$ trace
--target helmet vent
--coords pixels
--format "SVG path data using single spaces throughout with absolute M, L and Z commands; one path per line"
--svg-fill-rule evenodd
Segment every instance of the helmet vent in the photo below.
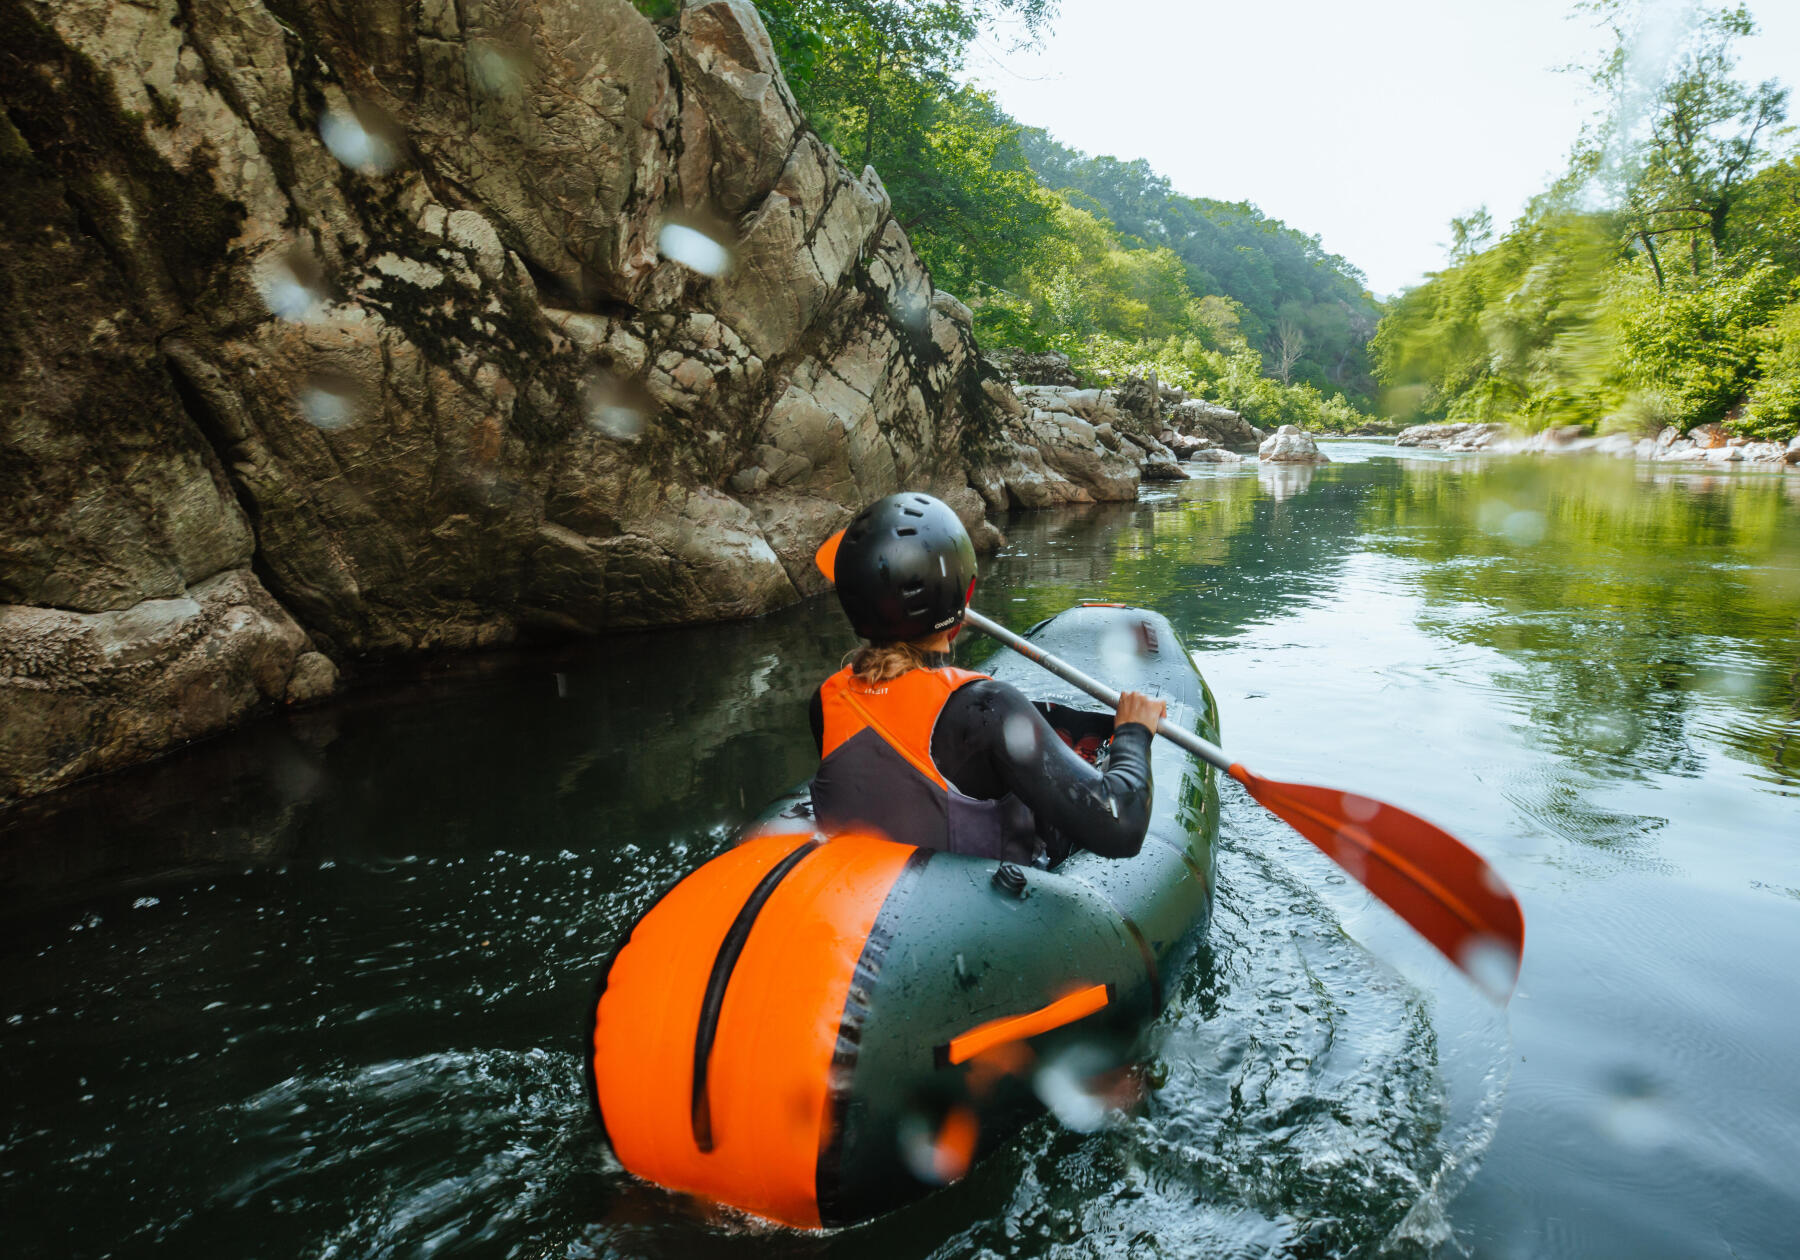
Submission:
M 909 536 L 915 536 L 917 533 L 917 529 L 913 527 L 902 527 L 895 530 L 896 535 L 904 537 Z
M 922 518 L 924 514 L 922 511 L 909 507 L 902 507 L 901 511 L 905 515 L 917 518 Z
M 902 588 L 902 593 L 907 596 L 913 596 L 922 593 L 924 589 L 924 582 L 914 582 Z

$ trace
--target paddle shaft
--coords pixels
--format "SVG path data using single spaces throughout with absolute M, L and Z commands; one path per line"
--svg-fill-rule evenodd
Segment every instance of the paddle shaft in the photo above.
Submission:
M 1033 662 L 1116 710 L 1120 702 L 1120 693 L 1033 644 L 1028 640 L 986 617 L 969 607 L 964 614 L 964 622 L 1022 655 Z M 1184 750 L 1229 773 L 1233 762 L 1222 748 L 1179 726 L 1159 719 L 1156 732 Z

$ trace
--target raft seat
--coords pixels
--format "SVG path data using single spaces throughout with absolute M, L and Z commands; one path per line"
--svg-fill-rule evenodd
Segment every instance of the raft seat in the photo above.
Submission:
M 1054 703 L 1040 701 L 1033 704 L 1044 716 L 1060 739 L 1091 765 L 1097 763 L 1110 742 L 1113 728 L 1113 715 L 1074 708 Z

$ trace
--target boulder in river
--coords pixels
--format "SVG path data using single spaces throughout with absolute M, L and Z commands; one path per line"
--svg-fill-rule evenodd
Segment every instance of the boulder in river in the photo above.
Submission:
M 1330 462 L 1329 458 L 1320 451 L 1311 437 L 1294 425 L 1283 425 L 1271 436 L 1262 443 L 1258 450 L 1258 458 L 1266 463 L 1321 464 Z
M 1163 409 L 1161 387 L 1154 373 L 1146 377 L 1131 375 L 1112 390 L 1116 406 L 1135 421 L 1138 429 L 1152 433 L 1161 428 Z
M 1745 462 L 1776 464 L 1786 463 L 1787 450 L 1779 442 L 1765 441 L 1748 441 L 1739 448 Z
M 1020 385 L 1013 390 L 1024 419 L 1008 421 L 1007 432 L 1012 446 L 1033 449 L 1042 457 L 1046 470 L 1072 483 L 1065 493 L 1034 486 L 1020 505 L 1037 506 L 1041 502 L 1083 502 L 1132 497 L 1140 480 L 1167 481 L 1186 479 L 1176 455 L 1135 416 L 1121 407 L 1115 390 Z M 1007 485 L 1027 486 L 1038 478 L 1031 459 L 1015 460 L 1001 478 Z M 1127 461 L 1138 469 L 1128 492 L 1111 459 Z M 1083 421 L 1087 428 L 1058 423 L 1058 416 Z
M 1213 402 L 1197 399 L 1190 399 L 1165 408 L 1163 423 L 1176 432 L 1207 439 L 1223 447 L 1240 450 L 1254 450 L 1267 435 L 1244 419 L 1240 413 Z
M 1395 446 L 1454 451 L 1470 451 L 1486 449 L 1508 433 L 1508 426 L 1498 423 L 1451 422 L 1417 425 L 1404 429 L 1395 438 Z
M 1692 427 L 1688 432 L 1688 436 L 1700 449 L 1707 450 L 1725 447 L 1731 444 L 1731 438 L 1717 421 Z
M 177 594 L 147 598 L 121 608 L 86 612 L 54 607 L 0 604 L 0 708 L 0 801 L 49 790 L 85 774 L 153 757 L 169 746 L 205 736 L 263 706 L 288 700 L 298 686 L 306 699 L 327 693 L 335 681 L 335 670 L 316 652 L 307 652 L 307 637 L 248 570 L 234 567 L 183 588 Z

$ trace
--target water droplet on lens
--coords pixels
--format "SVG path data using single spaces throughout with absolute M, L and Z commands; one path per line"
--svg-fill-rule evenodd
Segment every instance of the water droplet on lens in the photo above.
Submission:
M 717 278 L 729 271 L 731 263 L 731 250 L 707 233 L 685 224 L 671 222 L 663 224 L 658 239 L 658 248 L 663 255 L 703 275 Z
M 1520 510 L 1509 513 L 1499 529 L 1508 539 L 1521 545 L 1534 545 L 1544 538 L 1547 528 L 1547 522 L 1541 513 L 1528 510 Z
M 1512 896 L 1511 890 L 1491 865 L 1484 864 L 1481 870 L 1481 880 L 1484 887 L 1488 891 L 1499 897 L 1508 898 Z
M 1365 823 L 1373 819 L 1381 810 L 1380 802 L 1352 793 L 1342 793 L 1341 806 L 1347 818 L 1359 823 Z
M 1517 976 L 1520 961 L 1516 953 L 1505 944 L 1493 937 L 1484 935 L 1471 938 L 1460 950 L 1456 962 L 1485 994 L 1498 1001 L 1504 1001 L 1511 993 Z
M 255 282 L 265 305 L 275 317 L 292 322 L 300 322 L 314 317 L 327 302 L 323 270 L 305 249 L 295 248 L 279 254 L 266 256 L 255 269 Z
M 621 441 L 632 441 L 642 433 L 651 402 L 647 394 L 632 382 L 620 381 L 609 373 L 600 372 L 590 376 L 583 388 L 583 408 L 588 423 L 599 432 Z
M 310 375 L 299 391 L 296 401 L 303 417 L 315 427 L 329 432 L 345 428 L 359 420 L 358 389 L 354 382 L 346 378 L 325 374 Z
M 1336 841 L 1333 856 L 1341 868 L 1349 875 L 1361 883 L 1367 873 L 1367 851 L 1368 839 L 1359 829 L 1339 828 L 1335 837 Z
M 1640 1151 L 1652 1150 L 1669 1144 L 1675 1140 L 1678 1129 L 1653 1082 L 1641 1073 L 1628 1069 L 1615 1075 L 1600 1102 L 1599 1129 L 1619 1145 Z
M 349 168 L 373 174 L 387 173 L 397 165 L 400 154 L 399 131 L 388 119 L 367 107 L 329 109 L 320 119 L 319 132 L 326 147 L 339 162 Z
M 484 40 L 471 40 L 468 46 L 468 57 L 473 80 L 478 87 L 490 96 L 503 97 L 517 96 L 522 93 L 529 61 L 521 52 L 506 45 Z
M 1015 714 L 1007 718 L 1003 726 L 1003 738 L 1008 755 L 1017 763 L 1027 763 L 1038 751 L 1037 732 L 1035 726 L 1025 714 Z
M 1099 636 L 1098 653 L 1101 664 L 1100 676 L 1122 689 L 1128 686 L 1128 679 L 1137 673 L 1138 642 L 1136 637 L 1128 627 L 1115 623 L 1109 623 Z
M 1104 1122 L 1108 1113 L 1107 1104 L 1087 1087 L 1087 1080 L 1108 1066 L 1107 1057 L 1095 1048 L 1076 1045 L 1044 1062 L 1033 1076 L 1033 1087 L 1039 1098 L 1064 1126 L 1079 1132 L 1095 1132 Z

